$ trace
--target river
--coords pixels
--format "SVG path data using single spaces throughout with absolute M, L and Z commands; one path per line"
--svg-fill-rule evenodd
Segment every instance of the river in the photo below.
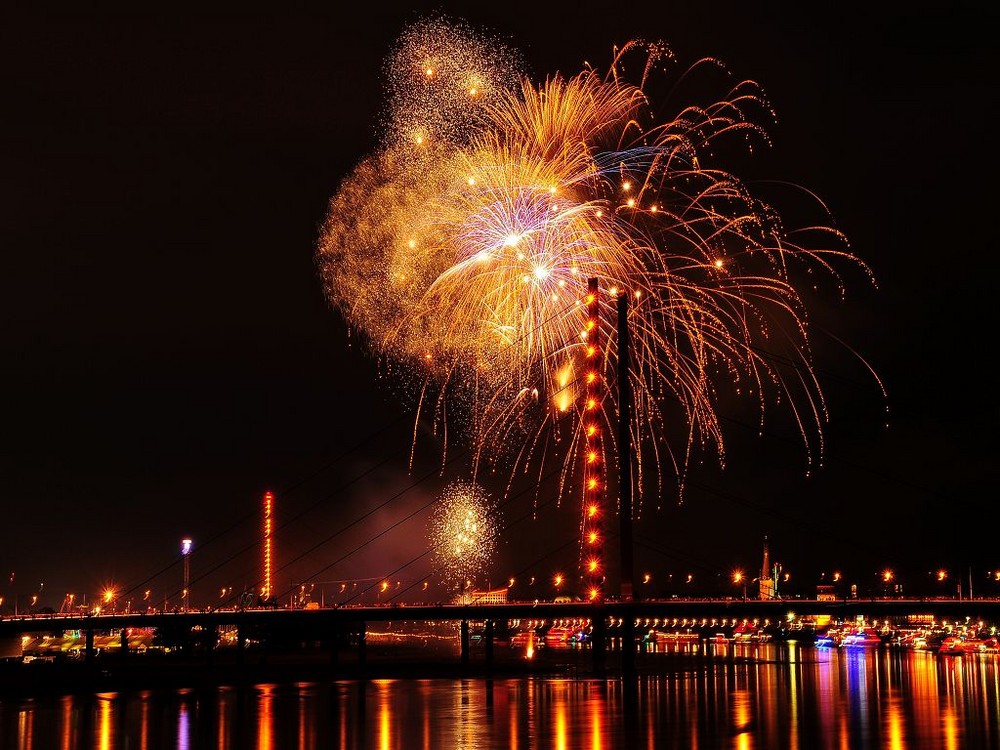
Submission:
M 697 659 L 664 662 L 662 668 L 627 681 L 568 676 L 265 683 L 207 689 L 151 690 L 12 699 L 0 702 L 0 747 L 22 750 L 76 749 L 241 748 L 308 750 L 362 748 L 419 750 L 444 747 L 461 750 L 537 748 L 607 750 L 642 748 L 826 749 L 865 748 L 970 750 L 1000 748 L 1000 658 L 997 654 L 939 655 L 932 652 L 888 649 L 820 649 L 787 642 L 723 646 Z

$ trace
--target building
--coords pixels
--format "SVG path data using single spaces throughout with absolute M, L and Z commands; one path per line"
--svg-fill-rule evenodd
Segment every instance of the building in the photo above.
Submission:
M 476 590 L 463 592 L 457 599 L 455 603 L 467 605 L 473 605 L 480 604 L 484 605 L 503 604 L 507 603 L 508 588 L 507 587 L 485 591 L 480 591 Z

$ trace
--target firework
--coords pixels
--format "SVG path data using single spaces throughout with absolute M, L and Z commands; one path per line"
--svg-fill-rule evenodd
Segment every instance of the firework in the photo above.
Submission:
M 405 33 L 389 64 L 389 111 L 383 144 L 347 177 L 332 200 L 317 255 L 329 300 L 381 358 L 416 386 L 421 412 L 431 413 L 438 424 L 457 417 L 475 458 L 474 473 L 486 457 L 507 462 L 512 475 L 557 457 L 563 467 L 558 495 L 576 481 L 587 394 L 589 335 L 603 341 L 597 373 L 615 372 L 615 295 L 632 294 L 629 324 L 632 343 L 634 478 L 640 501 L 650 477 L 659 502 L 661 476 L 674 476 L 680 488 L 691 456 L 706 450 L 726 461 L 719 406 L 733 394 L 751 402 L 763 424 L 765 409 L 779 403 L 793 416 L 810 462 L 820 453 L 827 408 L 812 365 L 807 309 L 799 284 L 816 287 L 821 274 L 843 295 L 842 267 L 852 267 L 871 277 L 867 266 L 852 255 L 842 234 L 826 225 L 792 229 L 740 179 L 714 163 L 713 149 L 767 141 L 759 121 L 772 117 L 761 89 L 751 81 L 737 82 L 716 102 L 678 107 L 673 117 L 654 122 L 645 88 L 673 59 L 664 45 L 634 42 L 616 51 L 606 74 L 588 67 L 574 76 L 554 75 L 537 84 L 520 74 L 517 54 L 470 31 L 438 20 L 416 25 Z M 596 407 L 604 424 L 616 419 L 616 388 L 608 387 Z M 591 278 L 601 289 L 598 314 L 590 317 L 585 299 Z M 629 82 L 622 71 L 635 56 L 639 79 Z M 616 460 L 612 439 L 602 445 L 604 464 Z
M 492 560 L 496 547 L 500 520 L 496 504 L 482 488 L 473 483 L 458 481 L 447 486 L 438 501 L 432 521 L 432 542 L 435 566 L 446 584 L 463 586 L 466 581 L 474 581 L 485 571 Z

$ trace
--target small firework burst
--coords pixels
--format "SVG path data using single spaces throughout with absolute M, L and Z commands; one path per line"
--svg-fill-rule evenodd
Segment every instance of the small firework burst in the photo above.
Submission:
M 458 480 L 448 485 L 439 499 L 431 524 L 431 536 L 435 566 L 448 586 L 464 585 L 466 581 L 476 582 L 488 567 L 496 550 L 499 527 L 499 514 L 495 503 L 487 492 L 478 485 Z

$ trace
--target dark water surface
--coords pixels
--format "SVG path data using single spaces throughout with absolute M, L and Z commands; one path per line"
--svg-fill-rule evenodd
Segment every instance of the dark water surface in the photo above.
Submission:
M 605 750 L 643 748 L 802 748 L 929 748 L 955 750 L 1000 747 L 1000 657 L 994 654 L 947 657 L 921 651 L 818 649 L 775 644 L 737 646 L 698 661 L 665 663 L 660 674 L 643 674 L 630 683 L 609 679 L 543 677 L 305 682 L 191 690 L 146 691 L 10 700 L 0 703 L 0 747 L 24 749 L 121 748 L 334 748 L 423 749 L 540 748 Z

